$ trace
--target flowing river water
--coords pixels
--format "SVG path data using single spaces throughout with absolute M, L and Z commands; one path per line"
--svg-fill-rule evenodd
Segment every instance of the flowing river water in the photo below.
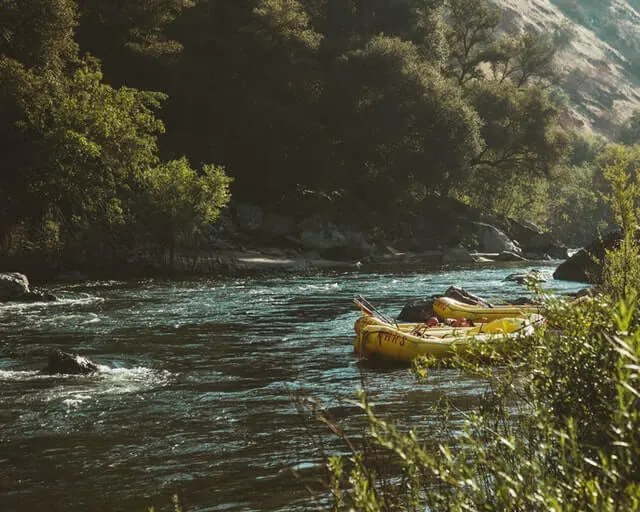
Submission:
M 378 368 L 359 363 L 353 352 L 353 323 L 359 314 L 351 299 L 361 293 L 387 315 L 396 316 L 408 300 L 438 294 L 454 283 L 486 298 L 511 298 L 527 294 L 519 284 L 503 280 L 506 275 L 529 267 L 490 267 L 432 272 L 376 273 L 355 272 L 292 276 L 175 280 L 106 281 L 48 286 L 62 300 L 52 303 L 0 305 L 0 510 L 5 512 L 40 511 L 145 511 L 153 505 L 157 511 L 171 509 L 171 495 L 179 491 L 188 510 L 310 510 L 317 507 L 292 469 L 314 478 L 322 476 L 322 468 L 312 450 L 305 425 L 290 396 L 301 390 L 329 405 L 344 422 L 355 421 L 358 409 L 350 403 L 365 378 L 374 403 L 414 424 L 427 421 L 425 407 L 442 393 L 463 403 L 480 392 L 481 384 L 452 370 L 437 370 L 426 384 L 418 385 L 405 367 Z M 46 376 L 38 374 L 52 349 L 81 353 L 101 365 L 101 370 L 92 376 Z M 543 286 L 563 293 L 581 288 L 579 284 L 551 280 L 551 265 L 538 267 L 547 281 Z

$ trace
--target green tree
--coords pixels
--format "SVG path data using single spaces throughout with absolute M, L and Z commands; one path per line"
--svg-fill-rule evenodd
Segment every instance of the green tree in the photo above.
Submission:
M 98 50 L 105 58 L 122 54 L 122 49 L 127 49 L 136 54 L 154 56 L 170 55 L 180 51 L 182 47 L 180 43 L 167 36 L 167 29 L 183 10 L 195 6 L 196 0 L 129 0 L 125 2 L 115 2 L 111 0 L 77 0 L 82 17 L 79 35 L 81 42 L 93 51 Z
M 442 9 L 445 0 L 403 0 L 392 2 L 385 0 L 302 0 L 301 2 L 312 17 L 315 28 L 325 36 L 323 54 L 332 59 L 345 52 L 363 48 L 371 38 L 382 34 L 411 42 L 424 49 L 424 59 L 439 61 L 446 57 L 446 43 L 443 30 Z
M 562 161 L 567 141 L 558 123 L 559 109 L 550 100 L 544 89 L 555 80 L 555 49 L 549 36 L 522 31 L 514 27 L 501 28 L 502 17 L 500 9 L 487 1 L 469 2 L 461 0 L 448 0 L 447 5 L 448 39 L 451 54 L 446 71 L 463 88 L 465 98 L 476 111 L 482 122 L 481 135 L 485 146 L 471 161 L 472 172 L 455 188 L 455 192 L 480 208 L 503 214 L 537 219 L 543 225 L 546 220 L 544 205 L 548 179 L 556 165 Z
M 185 48 L 168 69 L 164 82 L 169 98 L 164 113 L 169 132 L 163 142 L 171 156 L 186 153 L 191 161 L 217 161 L 234 172 L 234 196 L 242 200 L 272 205 L 287 197 L 295 196 L 299 184 L 303 187 L 309 177 L 322 172 L 326 166 L 329 140 L 315 107 L 324 87 L 317 56 L 323 36 L 313 29 L 310 17 L 298 0 L 283 2 L 264 0 L 233 2 L 216 2 L 209 0 L 200 3 L 176 20 L 174 28 Z
M 73 37 L 77 21 L 76 1 L 72 0 L 0 0 L 0 55 L 6 59 L 13 59 L 19 61 L 28 69 L 34 68 L 41 69 L 60 67 L 76 56 L 77 47 Z
M 82 233 L 101 232 L 124 222 L 129 202 L 136 192 L 143 168 L 157 163 L 156 134 L 164 129 L 153 113 L 163 95 L 123 88 L 115 90 L 101 82 L 101 74 L 95 62 L 80 63 L 70 76 L 50 72 L 40 75 L 27 70 L 18 61 L 0 59 L 1 76 L 0 85 L 2 104 L 13 113 L 12 119 L 5 118 L 5 132 L 13 143 L 8 149 L 6 163 L 0 178 L 0 188 L 11 200 L 10 218 L 6 218 L 5 231 L 21 219 L 36 225 L 45 217 L 52 217 L 59 220 L 68 238 Z
M 566 148 L 567 139 L 557 124 L 558 111 L 550 101 L 547 94 L 539 88 L 534 86 L 522 88 L 511 82 L 486 81 L 475 84 L 470 90 L 471 102 L 484 122 L 482 135 L 487 147 L 472 160 L 474 165 L 502 169 L 506 172 L 528 171 L 536 175 L 548 175 L 553 166 L 559 162 Z
M 474 205 L 484 210 L 525 220 L 534 220 L 542 226 L 547 222 L 546 206 L 548 197 L 547 192 L 555 186 L 550 181 L 558 164 L 563 161 L 567 145 L 567 137 L 557 123 L 558 110 L 550 101 L 546 92 L 536 85 L 521 87 L 509 80 L 505 81 L 488 80 L 471 82 L 466 88 L 468 99 L 482 120 L 481 135 L 486 146 L 471 159 L 472 172 L 455 189 L 456 193 L 466 198 Z
M 324 176 L 326 186 L 339 186 L 351 200 L 373 201 L 380 212 L 402 208 L 423 197 L 426 190 L 433 192 L 445 190 L 464 175 L 473 156 L 477 154 L 481 146 L 478 120 L 474 112 L 463 100 L 460 89 L 442 76 L 437 68 L 422 58 L 418 48 L 414 44 L 394 38 L 379 36 L 372 39 L 365 49 L 349 52 L 343 56 L 324 99 L 327 109 L 332 105 L 335 116 L 331 119 L 332 133 L 336 135 L 334 172 Z
M 623 147 L 617 146 L 610 148 L 609 153 L 606 157 L 609 162 L 602 170 L 611 192 L 604 198 L 610 203 L 615 220 L 623 235 L 620 245 L 616 250 L 607 250 L 605 255 L 604 288 L 618 301 L 637 293 L 640 289 L 640 246 L 638 242 L 638 220 L 640 216 L 640 146 L 637 146 L 635 152 Z
M 20 223 L 28 222 L 19 229 L 24 233 L 17 237 L 17 243 L 21 246 L 28 242 L 33 232 L 47 246 L 58 244 L 59 232 L 55 223 L 42 222 L 40 199 L 34 191 L 38 184 L 29 182 L 43 171 L 38 165 L 38 156 L 25 127 L 24 117 L 30 108 L 30 98 L 40 97 L 44 103 L 52 100 L 46 96 L 46 81 L 38 76 L 45 75 L 52 84 L 56 82 L 62 70 L 74 60 L 77 48 L 72 36 L 77 20 L 75 4 L 72 0 L 26 0 L 22 2 L 11 0 L 0 0 L 0 137 L 3 143 L 3 157 L 0 161 L 0 244 L 5 250 L 14 243 L 9 235 L 12 229 L 18 230 Z M 29 201 L 30 195 L 34 201 Z
M 549 196 L 549 226 L 560 239 L 575 246 L 584 246 L 599 236 L 621 225 L 621 219 L 617 219 L 613 206 L 619 209 L 624 205 L 622 189 L 632 190 L 636 167 L 640 166 L 640 152 L 637 148 L 613 144 L 605 145 L 603 141 L 582 136 L 574 135 L 567 163 L 559 166 L 553 173 L 551 186 L 555 192 Z M 620 168 L 624 168 L 624 173 L 620 173 Z M 614 180 L 612 170 L 616 171 Z
M 144 192 L 139 211 L 140 222 L 153 234 L 152 240 L 158 240 L 162 248 L 169 251 L 169 260 L 170 268 L 174 268 L 176 246 L 181 243 L 194 246 L 194 240 L 202 236 L 203 227 L 215 221 L 221 210 L 228 202 L 230 197 L 229 188 L 231 181 L 222 168 L 212 165 L 204 165 L 200 173 L 194 172 L 185 157 L 144 170 Z
M 580 166 L 561 166 L 555 171 L 546 203 L 548 208 L 548 227 L 558 239 L 570 246 L 577 247 L 585 246 L 593 241 L 598 234 L 598 229 L 604 226 L 599 223 L 604 220 L 604 213 L 598 191 L 594 189 L 594 182 L 595 168 L 593 164 L 584 164 Z
M 155 114 L 164 98 L 163 94 L 123 87 L 114 88 L 104 83 L 98 60 L 90 57 L 80 58 L 73 37 L 76 18 L 73 1 L 32 0 L 33 11 L 24 12 L 8 1 L 0 5 L 10 16 L 1 18 L 2 33 L 10 35 L 0 57 L 0 128 L 6 150 L 0 163 L 0 233 L 5 254 L 26 249 L 54 249 L 65 252 L 66 257 L 97 263 L 128 247 L 134 238 L 133 214 L 146 185 L 144 177 L 148 170 L 162 165 L 158 154 L 157 137 L 165 128 Z M 228 196 L 228 184 L 216 173 L 217 180 L 209 179 L 207 187 L 219 186 L 222 197 Z M 33 26 L 33 38 L 22 42 L 21 28 L 27 21 Z M 199 209 L 203 219 L 211 218 L 210 212 Z M 214 176 L 206 167 L 203 174 Z M 216 199 L 216 194 L 211 188 L 210 197 Z
M 483 74 L 479 67 L 481 63 L 492 60 L 495 54 L 493 48 L 497 35 L 497 30 L 502 18 L 500 9 L 486 0 L 479 0 L 471 2 L 466 0 L 447 0 L 449 30 L 448 37 L 450 52 L 450 62 L 447 68 L 448 74 L 456 79 L 459 84 L 464 84 L 473 79 L 483 78 Z
M 550 35 L 526 31 L 522 33 L 513 30 L 508 32 L 495 42 L 493 55 L 491 55 L 491 63 L 494 79 L 501 81 L 510 80 L 520 87 L 535 82 L 544 84 L 557 81 L 558 74 L 554 63 L 556 48 Z
M 530 221 L 543 229 L 547 229 L 549 220 L 547 210 L 548 206 L 549 192 L 553 186 L 545 176 L 534 176 L 527 173 L 507 172 L 503 169 L 486 167 L 473 170 L 465 182 L 453 189 L 459 198 L 484 212 L 489 212 L 494 215 L 510 217 L 514 219 Z
M 589 165 L 595 162 L 597 156 L 605 147 L 607 143 L 603 137 L 597 136 L 574 130 L 569 133 L 569 149 L 568 154 L 569 164 L 579 166 L 587 164 Z
M 596 172 L 594 180 L 595 189 L 601 194 L 603 201 L 612 194 L 611 180 L 606 171 L 610 167 L 615 167 L 622 162 L 626 165 L 626 174 L 633 175 L 640 162 L 640 145 L 630 146 L 615 143 L 611 143 L 603 147 L 597 155 L 595 159 Z M 610 217 L 612 222 L 616 222 L 614 217 Z

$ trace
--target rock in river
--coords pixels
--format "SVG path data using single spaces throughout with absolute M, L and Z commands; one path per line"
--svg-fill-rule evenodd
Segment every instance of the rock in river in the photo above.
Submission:
M 41 373 L 50 375 L 57 374 L 72 374 L 76 375 L 93 373 L 99 370 L 98 365 L 86 358 L 79 355 L 60 351 L 52 352 L 49 356 L 48 364 L 45 368 L 41 370 Z

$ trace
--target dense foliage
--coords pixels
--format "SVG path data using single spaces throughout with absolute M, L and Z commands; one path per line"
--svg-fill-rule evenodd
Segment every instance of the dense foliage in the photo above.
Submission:
M 0 124 L 4 149 L 0 166 L 0 237 L 4 256 L 45 255 L 60 260 L 99 265 L 121 254 L 148 232 L 141 220 L 152 214 L 154 202 L 161 201 L 154 186 L 162 175 L 173 169 L 172 191 L 164 193 L 180 203 L 176 208 L 164 209 L 155 226 L 178 225 L 181 231 L 192 229 L 198 222 L 211 221 L 228 199 L 228 180 L 220 169 L 207 166 L 201 175 L 192 170 L 185 159 L 164 163 L 158 156 L 157 137 L 165 128 L 155 115 L 166 95 L 126 87 L 114 88 L 104 82 L 98 61 L 91 57 L 81 57 L 73 35 L 78 20 L 76 3 L 70 0 L 31 0 L 28 4 L 4 0 L 0 4 L 0 30 L 4 36 L 0 41 Z M 161 242 L 166 245 L 166 237 L 178 237 L 176 230 L 163 229 Z M 190 193 L 176 193 L 187 186 Z
M 332 199 L 332 211 L 389 230 L 422 203 L 449 196 L 487 211 L 535 221 L 572 244 L 583 244 L 612 222 L 611 212 L 601 199 L 596 143 L 586 152 L 583 141 L 561 119 L 565 105 L 554 57 L 560 41 L 557 35 L 523 31 L 506 23 L 500 11 L 487 0 L 402 0 L 395 2 L 340 0 L 133 0 L 126 2 L 70 0 L 0 0 L 0 127 L 4 149 L 0 172 L 0 236 L 3 256 L 31 251 L 77 256 L 86 261 L 113 256 L 114 251 L 152 244 L 167 248 L 185 243 L 227 203 L 229 196 L 286 213 L 312 194 Z M 162 186 L 188 189 L 199 178 L 198 194 L 176 193 L 183 203 L 168 210 L 178 218 L 161 220 L 151 205 L 160 192 L 149 184 L 171 168 L 174 176 Z M 619 130 L 620 142 L 629 145 L 637 142 L 637 113 Z M 208 173 L 211 165 L 233 177 L 233 189 L 219 171 Z

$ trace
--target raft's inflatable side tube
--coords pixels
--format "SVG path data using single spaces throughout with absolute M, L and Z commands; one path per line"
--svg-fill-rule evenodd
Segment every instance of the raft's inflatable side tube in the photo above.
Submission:
M 493 338 L 501 337 L 500 335 L 478 334 L 470 336 L 460 335 L 449 337 L 438 337 L 430 336 L 426 337 L 416 336 L 406 332 L 401 332 L 388 325 L 368 325 L 363 330 L 360 351 L 362 357 L 367 358 L 379 356 L 390 359 L 408 362 L 421 355 L 427 355 L 439 358 L 451 356 L 454 350 L 463 351 L 470 342 L 481 343 Z
M 541 309 L 539 306 L 531 305 L 519 305 L 497 306 L 490 308 L 475 306 L 463 303 L 448 297 L 439 297 L 433 301 L 433 309 L 437 316 L 442 319 L 452 318 L 457 319 L 467 318 L 475 322 L 488 322 L 498 319 L 512 317 L 520 317 L 535 313 L 540 313 Z
M 514 333 L 521 332 L 528 334 L 536 327 L 540 327 L 545 323 L 545 319 L 542 315 L 535 313 L 531 313 L 520 317 L 508 317 L 496 319 L 486 323 L 477 324 L 478 333 L 496 334 L 505 333 Z
M 459 333 L 472 331 L 479 332 L 477 327 L 453 327 L 447 326 L 427 327 L 425 323 L 404 323 L 390 324 L 373 316 L 363 315 L 358 318 L 354 324 L 355 337 L 354 340 L 354 352 L 359 354 L 362 338 L 362 334 L 364 329 L 369 326 L 386 326 L 402 332 L 410 333 L 414 331 L 418 332 L 425 336 L 443 336 L 451 333 L 454 328 Z

